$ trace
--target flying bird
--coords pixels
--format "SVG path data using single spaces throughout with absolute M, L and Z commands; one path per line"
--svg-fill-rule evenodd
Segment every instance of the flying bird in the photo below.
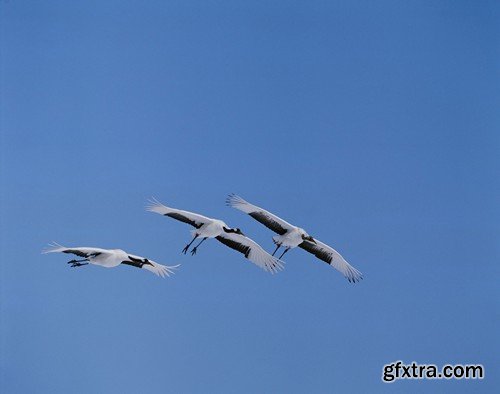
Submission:
M 273 237 L 273 241 L 277 245 L 272 255 L 274 256 L 280 247 L 284 247 L 284 251 L 279 258 L 280 259 L 291 249 L 299 247 L 314 255 L 321 260 L 327 263 L 339 271 L 347 278 L 349 282 L 356 282 L 362 279 L 362 273 L 353 267 L 334 249 L 309 235 L 304 229 L 293 225 L 273 214 L 257 206 L 251 204 L 235 194 L 230 194 L 226 201 L 228 206 L 235 208 L 246 213 L 279 235 Z
M 89 247 L 67 247 L 54 243 L 41 253 L 51 253 L 60 252 L 68 254 L 73 254 L 83 259 L 79 260 L 72 260 L 66 263 L 71 265 L 71 267 L 79 267 L 90 264 L 99 265 L 103 267 L 110 268 L 123 264 L 145 269 L 161 277 L 170 276 L 179 265 L 171 266 L 162 265 L 146 258 L 130 254 L 120 249 L 105 249 Z
M 220 220 L 209 218 L 199 214 L 177 209 L 171 208 L 164 205 L 155 199 L 152 199 L 146 209 L 149 211 L 164 215 L 188 224 L 195 228 L 191 231 L 193 238 L 190 243 L 185 246 L 181 253 L 186 254 L 193 243 L 197 238 L 202 238 L 200 242 L 190 251 L 193 256 L 196 254 L 199 247 L 206 239 L 214 238 L 223 244 L 243 254 L 249 260 L 266 271 L 273 273 L 277 272 L 283 268 L 283 263 L 278 259 L 272 256 L 268 253 L 257 243 L 243 234 L 239 228 L 231 228 L 227 224 Z

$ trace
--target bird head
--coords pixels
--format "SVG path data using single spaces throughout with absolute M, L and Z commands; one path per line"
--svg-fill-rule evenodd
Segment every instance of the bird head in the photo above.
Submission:
M 301 232 L 301 236 L 304 241 L 308 241 L 313 243 L 316 244 L 316 242 L 313 237 L 308 234 L 308 233 L 301 229 L 300 234 Z
M 227 228 L 225 227 L 223 228 L 226 233 L 233 233 L 244 236 L 244 235 L 241 230 L 242 229 L 236 228 Z
M 304 239 L 313 243 L 316 244 L 316 242 L 312 236 L 308 235 L 308 236 L 304 238 Z
M 128 261 L 132 263 L 138 264 L 144 265 L 149 265 L 153 266 L 152 262 L 146 258 L 144 258 L 137 256 L 128 255 Z
M 239 228 L 232 229 L 235 231 L 233 232 L 240 235 L 244 235 L 240 228 Z

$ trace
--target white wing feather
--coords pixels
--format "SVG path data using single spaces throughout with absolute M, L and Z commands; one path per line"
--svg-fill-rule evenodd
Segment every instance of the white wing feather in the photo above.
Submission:
M 143 268 L 163 278 L 166 276 L 169 277 L 174 274 L 176 269 L 180 266 L 180 264 L 173 266 L 167 266 L 151 261 L 150 261 L 153 265 L 154 266 L 147 265 L 143 265 L 142 269 Z

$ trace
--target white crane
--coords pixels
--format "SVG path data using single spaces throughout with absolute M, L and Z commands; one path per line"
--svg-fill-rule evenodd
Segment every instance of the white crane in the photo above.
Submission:
M 246 213 L 279 235 L 273 236 L 273 240 L 276 245 L 276 248 L 272 255 L 276 253 L 281 246 L 285 248 L 279 259 L 292 248 L 299 247 L 313 254 L 321 260 L 326 262 L 340 272 L 347 278 L 349 282 L 356 282 L 362 279 L 362 273 L 350 265 L 336 250 L 312 237 L 302 228 L 292 225 L 279 217 L 257 206 L 251 204 L 235 194 L 230 194 L 226 201 L 227 205 L 237 209 Z
M 243 234 L 239 228 L 230 228 L 227 224 L 220 220 L 209 218 L 202 215 L 182 210 L 171 208 L 164 205 L 155 199 L 152 199 L 146 209 L 149 211 L 173 218 L 182 222 L 189 224 L 195 228 L 191 233 L 193 237 L 190 243 L 185 246 L 182 251 L 185 255 L 189 248 L 196 239 L 200 237 L 203 239 L 191 250 L 191 255 L 195 255 L 199 246 L 208 238 L 214 238 L 225 245 L 243 254 L 249 260 L 261 268 L 272 273 L 275 273 L 283 268 L 282 262 L 268 253 L 257 243 Z
M 41 253 L 52 253 L 59 252 L 69 254 L 73 254 L 83 258 L 80 260 L 72 260 L 67 263 L 74 267 L 80 267 L 89 264 L 97 265 L 108 268 L 112 268 L 117 266 L 123 264 L 145 269 L 161 277 L 170 276 L 179 265 L 171 266 L 162 265 L 146 258 L 130 254 L 120 249 L 105 249 L 90 247 L 67 247 L 54 243 Z

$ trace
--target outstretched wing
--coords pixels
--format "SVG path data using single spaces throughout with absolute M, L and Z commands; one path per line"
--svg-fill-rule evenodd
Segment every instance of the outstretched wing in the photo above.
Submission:
M 173 266 L 168 266 L 160 264 L 148 259 L 138 256 L 128 254 L 129 260 L 123 261 L 122 260 L 122 264 L 133 266 L 139 268 L 145 269 L 161 277 L 169 276 L 175 273 L 175 271 L 180 265 L 180 264 Z
M 295 229 L 295 227 L 289 223 L 268 211 L 249 203 L 242 198 L 234 194 L 232 194 L 227 197 L 226 202 L 227 205 L 242 211 L 246 213 L 273 231 L 280 235 L 284 235 L 287 231 Z
M 110 254 L 110 251 L 105 249 L 88 247 L 66 247 L 54 242 L 47 247 L 42 253 L 54 253 L 58 252 L 77 255 L 84 258 L 95 257 L 102 254 Z
M 154 198 L 149 201 L 149 204 L 146 208 L 148 211 L 157 213 L 166 216 L 173 218 L 180 221 L 191 225 L 196 228 L 200 228 L 204 224 L 211 221 L 211 219 L 202 215 L 201 215 L 187 211 L 171 208 L 164 205 L 159 202 Z
M 349 282 L 358 282 L 363 278 L 362 273 L 348 263 L 336 250 L 325 244 L 315 239 L 316 243 L 308 241 L 304 241 L 298 246 L 312 254 L 313 254 L 322 261 L 324 261 L 339 271 L 347 278 Z
M 243 235 L 232 233 L 225 233 L 216 237 L 217 240 L 227 246 L 241 253 L 252 262 L 261 268 L 272 273 L 276 273 L 284 268 L 283 262 L 267 253 L 261 246 L 251 239 Z

